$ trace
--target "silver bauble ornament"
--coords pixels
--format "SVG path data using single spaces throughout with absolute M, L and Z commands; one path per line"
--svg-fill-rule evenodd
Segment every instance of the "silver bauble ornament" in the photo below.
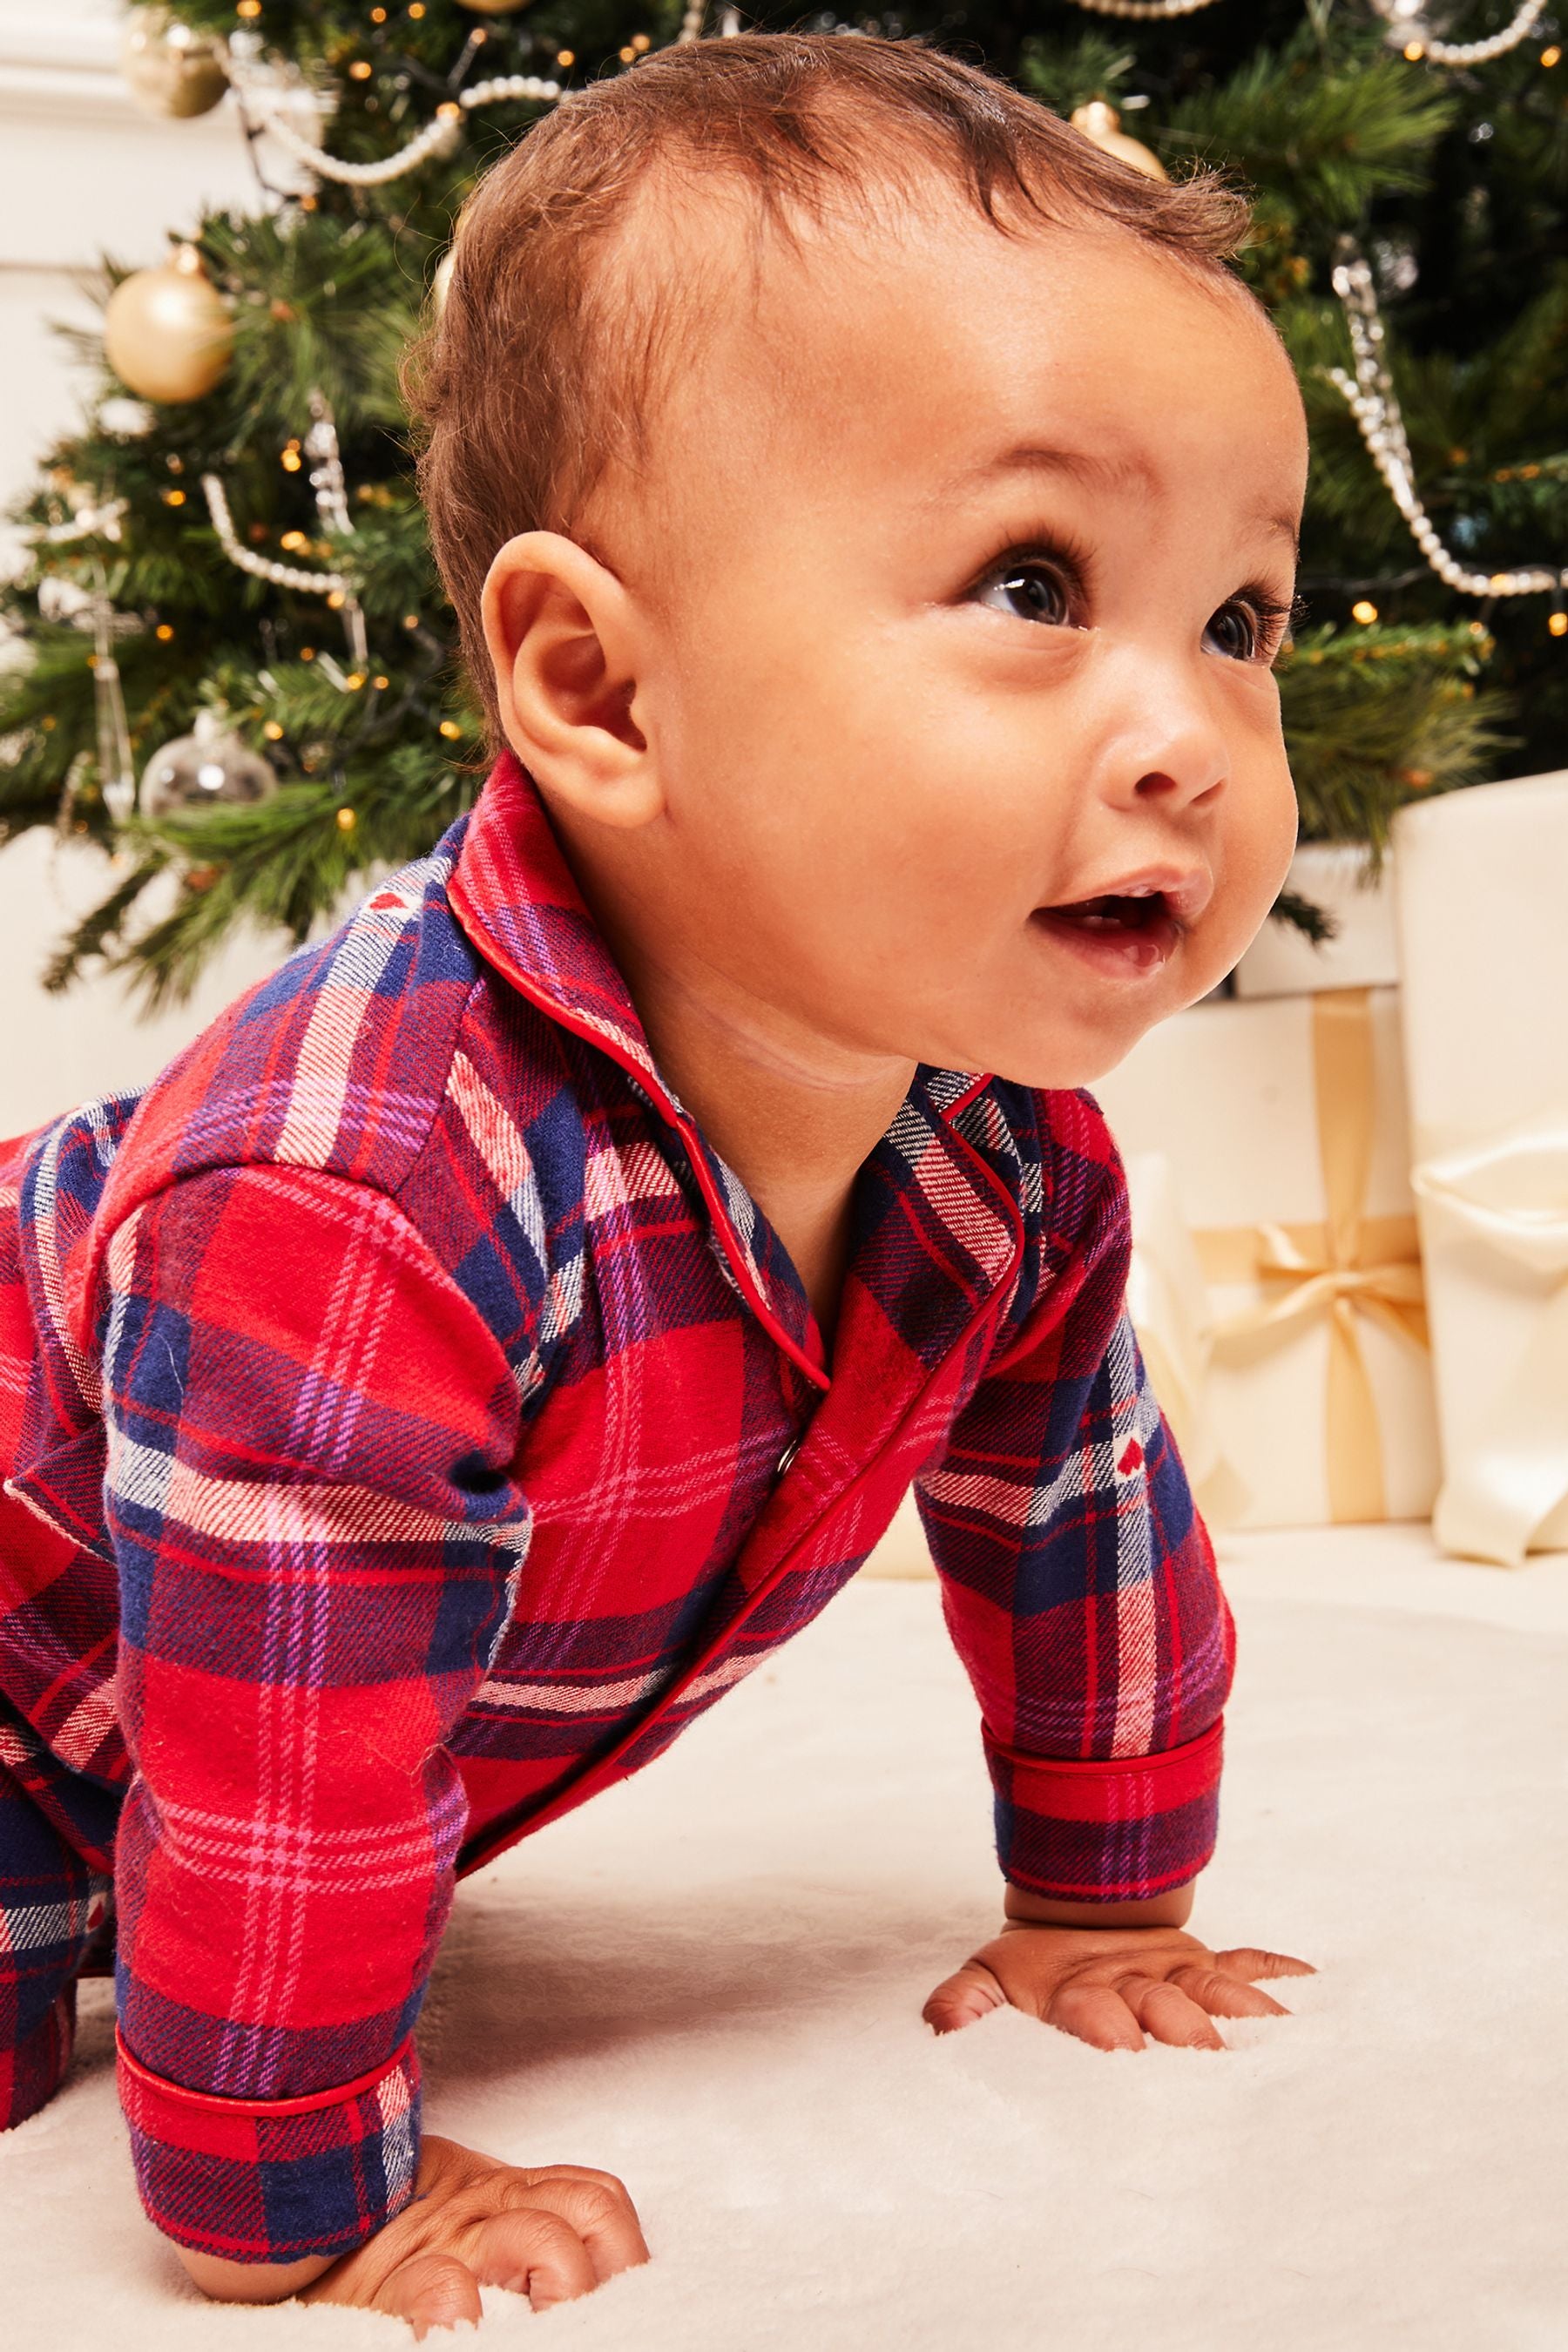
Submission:
M 171 740 L 153 755 L 142 772 L 140 798 L 141 815 L 151 820 L 203 807 L 253 804 L 272 796 L 279 783 L 270 765 L 229 730 L 216 714 L 205 710 L 198 715 L 191 734 Z
M 234 330 L 226 303 L 208 278 L 197 248 L 183 244 L 161 267 L 136 272 L 121 282 L 110 299 L 104 313 L 104 348 L 110 366 L 132 391 L 154 403 L 177 404 L 200 398 L 216 385 L 228 366 Z
M 186 119 L 205 114 L 220 103 L 228 85 L 222 44 L 212 36 L 194 30 L 164 5 L 147 5 L 132 10 L 121 46 L 121 68 L 134 102 L 143 111 L 165 118 Z
M 1096 100 L 1073 110 L 1070 123 L 1100 150 L 1153 179 L 1163 181 L 1169 176 L 1157 156 L 1145 145 L 1121 131 L 1121 118 L 1116 109 L 1104 100 Z

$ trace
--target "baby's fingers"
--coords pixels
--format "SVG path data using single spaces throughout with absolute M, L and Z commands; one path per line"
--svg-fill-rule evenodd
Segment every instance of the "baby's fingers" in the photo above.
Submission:
M 1261 1977 L 1318 1973 L 1314 1966 L 1300 1959 L 1254 1948 L 1237 1948 L 1215 1953 L 1215 1967 L 1231 1975 L 1247 1981 Z
M 1145 2039 L 1136 2016 L 1121 1992 L 1108 1986 L 1072 1982 L 1058 1988 L 1044 2012 L 1047 2022 L 1098 2048 L 1109 2051 L 1143 2049 Z
M 597 2283 L 626 2268 L 647 2263 L 651 2256 L 633 2205 L 622 2184 L 612 2176 L 563 2168 L 542 2175 L 531 2173 L 526 2187 L 520 2185 L 508 2192 L 507 2203 L 513 2211 L 536 2207 L 557 2216 L 579 2237 L 588 2255 Z
M 464 2322 L 479 2325 L 483 2314 L 478 2282 L 468 2265 L 454 2253 L 431 2249 L 411 2256 L 389 2273 L 375 2293 L 373 2307 L 409 2322 L 416 2339 L 422 2339 L 432 2328 L 452 2328 Z
M 1286 2007 L 1251 1984 L 1214 1968 L 1194 1963 L 1173 1971 L 1169 1980 L 1212 2015 L 1232 2017 L 1289 2013 Z
M 536 2311 L 591 2292 L 598 2283 L 595 2264 L 575 2228 L 554 2211 L 531 2204 L 491 2215 L 474 2228 L 469 2238 L 468 2260 L 478 2281 L 525 2294 Z
M 930 1995 L 922 2011 L 922 2019 L 939 2034 L 962 2028 L 1005 2003 L 1008 1997 L 993 1971 L 980 1960 L 970 1960 L 942 1981 Z

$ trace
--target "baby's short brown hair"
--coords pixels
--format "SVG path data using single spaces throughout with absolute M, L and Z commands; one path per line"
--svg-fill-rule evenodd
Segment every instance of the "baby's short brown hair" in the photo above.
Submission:
M 437 562 L 458 619 L 464 660 L 486 710 L 493 749 L 502 741 L 479 614 L 483 586 L 493 555 L 510 537 L 536 529 L 571 536 L 611 457 L 645 462 L 663 387 L 690 357 L 713 289 L 675 268 L 617 269 L 617 237 L 653 176 L 684 195 L 719 180 L 752 199 L 753 270 L 763 226 L 790 234 L 789 206 L 816 221 L 847 211 L 869 220 L 878 198 L 943 179 L 1004 234 L 995 195 L 1059 226 L 1118 226 L 1204 276 L 1241 283 L 1225 265 L 1245 240 L 1250 218 L 1247 199 L 1209 169 L 1177 183 L 1156 182 L 1109 155 L 1037 101 L 917 37 L 785 33 L 704 37 L 652 53 L 628 70 L 570 93 L 482 177 L 463 210 L 443 314 L 411 356 L 404 384 L 423 445 L 418 478 Z

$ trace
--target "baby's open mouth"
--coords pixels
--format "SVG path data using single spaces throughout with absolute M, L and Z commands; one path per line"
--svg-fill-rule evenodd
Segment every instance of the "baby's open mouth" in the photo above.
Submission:
M 1163 918 L 1171 919 L 1163 892 L 1157 890 L 1142 890 L 1126 895 L 1108 894 L 1039 910 L 1091 931 L 1143 930 Z
M 1129 893 L 1109 893 L 1036 909 L 1030 922 L 1053 939 L 1072 948 L 1108 976 L 1141 976 L 1163 968 L 1177 945 L 1183 928 L 1163 889 L 1142 887 Z

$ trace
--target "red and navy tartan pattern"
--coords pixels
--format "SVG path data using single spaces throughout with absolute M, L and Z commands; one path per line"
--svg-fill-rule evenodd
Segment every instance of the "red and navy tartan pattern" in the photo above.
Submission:
M 77 1982 L 109 1909 L 110 1882 L 107 1874 L 94 1869 L 29 1792 L 39 1744 L 0 1701 L 0 2125 L 22 2121 L 47 2102 L 68 2067 L 74 2044 Z
M 443 842 L 229 1009 L 143 1093 L 89 1105 L 0 1152 L 0 1693 L 28 1756 L 26 1798 L 57 1838 L 47 1899 L 68 1903 L 76 1867 L 114 1874 L 122 2092 L 147 2210 L 179 2242 L 279 2262 L 361 2243 L 410 2191 L 420 2131 L 411 2037 L 458 1876 L 660 1753 L 686 1725 L 809 1621 L 856 1571 L 913 1484 L 953 1640 L 976 1690 L 1003 1871 L 1020 1885 L 1078 1898 L 1140 1896 L 1191 1879 L 1211 1856 L 1234 1634 L 1207 1542 L 1125 1319 L 1128 1208 L 1116 1153 L 1092 1100 L 921 1065 L 896 1119 L 860 1171 L 831 1370 L 799 1277 L 773 1228 L 668 1088 L 527 774 L 509 755 Z M 61 1997 L 74 1973 L 68 1938 L 49 1961 Z
M 410 2199 L 417 2165 L 419 2075 L 411 2037 L 390 2068 L 379 2064 L 364 2081 L 293 2101 L 249 2103 L 226 2097 L 176 2094 L 132 2058 L 121 2034 L 118 2045 L 117 2080 L 139 2187 L 150 2210 L 175 2240 L 228 2261 L 295 2260 L 361 2243 Z

